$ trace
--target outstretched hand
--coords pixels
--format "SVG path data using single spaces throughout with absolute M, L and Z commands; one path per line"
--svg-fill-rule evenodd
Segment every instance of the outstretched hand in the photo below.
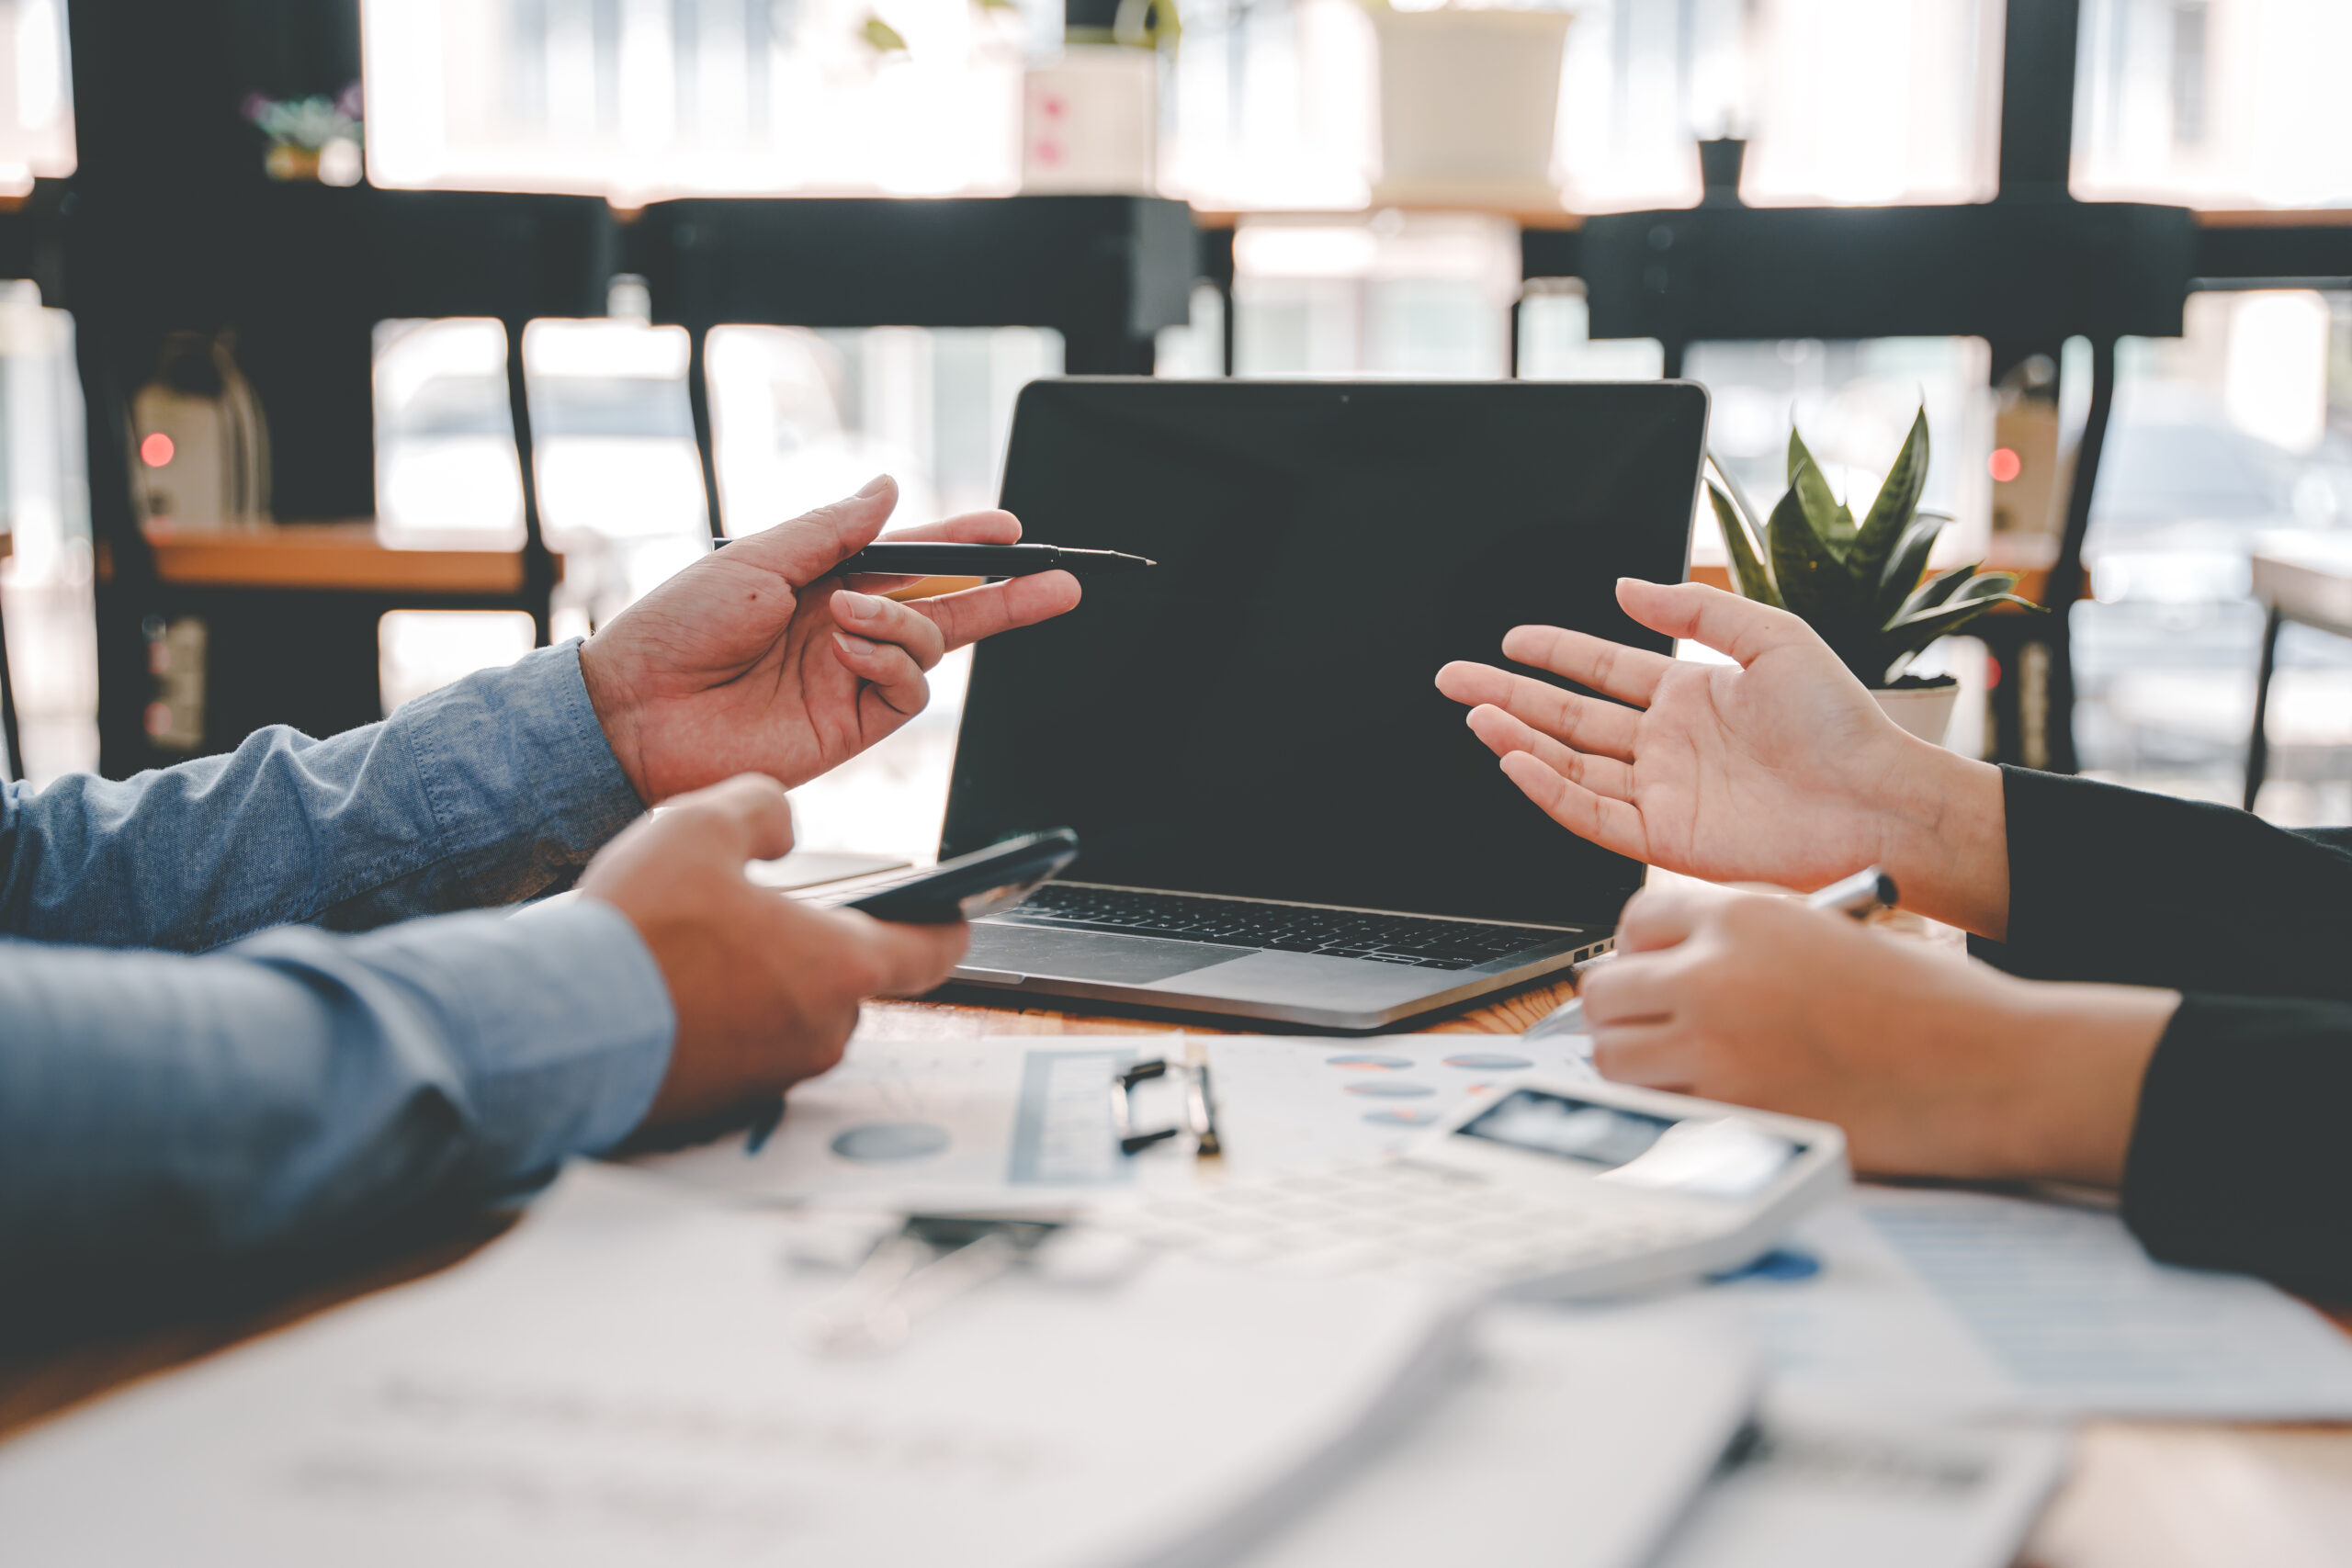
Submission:
M 1080 598 L 1075 577 L 1055 571 L 905 604 L 875 596 L 912 580 L 867 576 L 850 582 L 831 573 L 842 560 L 876 539 L 897 502 L 896 484 L 884 476 L 849 498 L 718 549 L 631 605 L 582 646 L 580 662 L 593 705 L 617 760 L 648 805 L 745 773 L 760 773 L 791 787 L 815 777 L 889 735 L 922 709 L 929 697 L 924 673 L 951 649 L 1068 612 Z M 1021 525 L 1008 513 L 994 510 L 901 531 L 892 537 L 991 544 L 1017 542 Z
M 1589 697 L 1481 663 L 1452 662 L 1436 678 L 1443 694 L 1474 707 L 1466 721 L 1519 787 L 1564 827 L 1605 848 L 1669 870 L 1713 881 L 1757 880 L 1807 890 L 1875 863 L 1894 872 L 1909 905 L 1996 937 L 2006 926 L 2007 874 L 1998 773 L 1909 737 L 1891 721 L 1826 646 L 1794 615 L 1699 584 L 1668 586 L 1622 580 L 1618 601 L 1634 620 L 1665 635 L 1694 640 L 1733 658 L 1732 667 L 1685 661 L 1557 627 L 1518 626 L 1503 641 L 1506 658 L 1548 671 L 1602 694 Z

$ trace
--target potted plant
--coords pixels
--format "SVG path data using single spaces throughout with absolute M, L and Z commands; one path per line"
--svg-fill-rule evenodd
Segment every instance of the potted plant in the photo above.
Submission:
M 1574 17 L 1570 12 L 1409 1 L 1402 9 L 1391 0 L 1364 0 L 1379 46 L 1381 171 L 1373 199 L 1383 204 L 1555 209 L 1561 200 L 1552 169 L 1566 34 Z
M 1958 682 L 1950 675 L 1923 679 L 1904 673 L 1905 666 L 1933 641 L 1957 631 L 2002 603 L 2041 609 L 2013 592 L 2018 573 L 1982 570 L 1978 562 L 1928 575 L 1928 558 L 1950 515 L 1918 509 L 1929 463 L 1928 428 L 1923 406 L 1867 514 L 1858 524 L 1848 506 L 1838 501 L 1795 429 L 1791 430 L 1787 463 L 1789 490 L 1762 521 L 1729 471 L 1710 454 L 1708 495 L 1724 535 L 1735 585 L 1743 596 L 1792 611 L 1815 630 L 1899 725 L 1913 734 L 1940 744 L 1956 702 Z

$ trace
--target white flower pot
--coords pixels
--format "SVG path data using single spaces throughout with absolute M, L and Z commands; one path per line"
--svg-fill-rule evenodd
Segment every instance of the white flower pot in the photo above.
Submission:
M 1875 689 L 1871 693 L 1884 713 L 1906 732 L 1938 745 L 1943 744 L 1955 709 L 1960 688 L 1956 677 L 1946 675 L 1917 686 Z
M 1401 12 L 1383 8 L 1373 13 L 1380 55 L 1382 173 L 1374 193 L 1375 202 L 1422 206 L 1452 204 L 1550 209 L 1560 203 L 1552 170 L 1565 36 L 1572 17 L 1562 12 L 1451 9 Z

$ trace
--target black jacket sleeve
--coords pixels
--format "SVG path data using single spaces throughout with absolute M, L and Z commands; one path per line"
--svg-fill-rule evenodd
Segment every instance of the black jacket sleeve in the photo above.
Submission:
M 1972 941 L 1972 952 L 1997 966 L 2029 978 L 2098 981 L 2245 996 L 2297 997 L 2352 1001 L 2352 829 L 2289 832 L 2240 811 L 2066 777 L 2006 768 L 2004 776 L 2010 882 L 2008 940 L 2003 943 Z
M 2352 1006 L 2335 1002 L 2189 995 L 2171 1020 L 2143 1080 L 2122 1191 L 2122 1215 L 2152 1255 L 2172 1262 L 2254 1272 L 2321 1300 L 2352 1303 L 2352 1134 L 2345 1122 L 2352 1099 Z
M 2324 1300 L 2352 1301 L 2352 831 L 2286 832 L 2245 813 L 2053 775 L 2005 771 L 2011 897 L 2007 942 L 1971 942 L 1979 956 L 2023 977 L 2158 986 L 2185 993 L 2145 1074 L 2121 1194 L 2124 1217 L 2153 1255 L 2176 1263 L 2251 1271 Z

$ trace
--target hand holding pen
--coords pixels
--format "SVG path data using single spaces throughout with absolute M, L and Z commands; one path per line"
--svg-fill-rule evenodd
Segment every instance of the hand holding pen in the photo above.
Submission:
M 1900 895 L 1892 876 L 1875 865 L 1825 886 L 1805 898 L 1808 908 L 1842 913 L 1859 920 L 1896 905 Z M 1525 1032 L 1523 1038 L 1532 1040 L 1586 1032 L 1582 998 L 1581 994 L 1569 999 Z M 1586 974 L 1617 956 L 1613 950 L 1575 966 L 1571 972 L 1580 985 Z

